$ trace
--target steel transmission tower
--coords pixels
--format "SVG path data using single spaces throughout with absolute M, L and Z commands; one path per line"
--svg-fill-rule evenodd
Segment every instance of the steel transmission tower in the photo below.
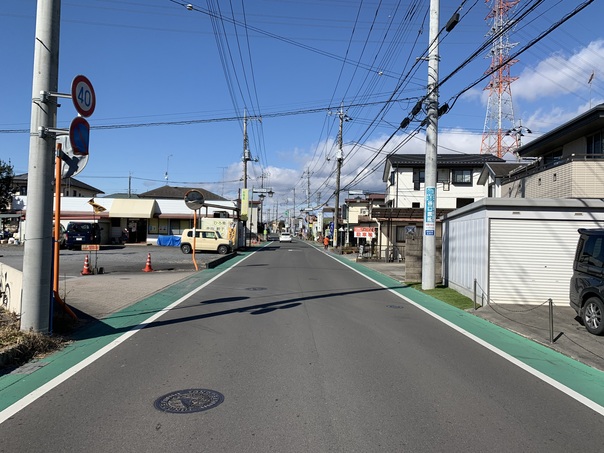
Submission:
M 485 89 L 489 91 L 486 116 L 482 139 L 481 154 L 493 154 L 500 158 L 509 151 L 518 148 L 517 137 L 513 135 L 506 135 L 506 132 L 515 127 L 512 98 L 511 83 L 518 78 L 510 76 L 510 67 L 518 60 L 509 60 L 510 51 L 517 43 L 509 43 L 508 33 L 512 25 L 508 19 L 508 12 L 521 0 L 484 0 L 492 5 L 491 11 L 486 18 L 491 24 L 489 34 L 494 37 L 490 53 L 491 57 L 491 64 L 488 71 L 491 75 L 490 80 Z

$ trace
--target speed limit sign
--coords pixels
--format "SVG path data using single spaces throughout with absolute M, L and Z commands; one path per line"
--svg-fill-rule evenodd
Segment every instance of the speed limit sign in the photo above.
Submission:
M 77 111 L 81 116 L 86 117 L 91 116 L 95 109 L 96 105 L 96 99 L 94 89 L 90 81 L 84 75 L 77 75 L 72 82 L 71 92 L 72 100 Z

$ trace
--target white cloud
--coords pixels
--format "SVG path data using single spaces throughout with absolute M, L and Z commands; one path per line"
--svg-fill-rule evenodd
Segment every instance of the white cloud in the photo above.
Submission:
M 604 40 L 596 40 L 571 55 L 560 52 L 553 54 L 533 67 L 527 67 L 520 73 L 518 78 L 512 85 L 513 99 L 520 100 L 534 101 L 541 98 L 552 97 L 558 97 L 562 95 L 579 93 L 586 94 L 589 88 L 588 81 L 593 71 L 602 78 L 604 74 Z

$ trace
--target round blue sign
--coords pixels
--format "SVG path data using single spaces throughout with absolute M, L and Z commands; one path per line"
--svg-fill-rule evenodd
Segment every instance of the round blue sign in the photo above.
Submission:
M 89 139 L 90 125 L 83 117 L 75 117 L 70 126 L 69 136 L 74 155 L 89 155 Z

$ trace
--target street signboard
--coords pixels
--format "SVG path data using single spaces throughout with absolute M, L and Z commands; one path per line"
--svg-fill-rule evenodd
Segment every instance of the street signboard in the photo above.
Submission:
M 371 239 L 375 237 L 375 228 L 373 227 L 354 227 L 353 231 L 354 233 L 354 237 L 357 238 L 369 238 Z
M 69 137 L 72 148 L 75 155 L 88 155 L 89 151 L 89 135 L 90 127 L 88 122 L 83 117 L 75 117 L 71 124 L 69 131 Z
M 77 75 L 72 82 L 71 92 L 72 100 L 77 111 L 82 117 L 88 117 L 92 115 L 96 106 L 96 98 L 93 86 L 89 80 L 84 75 Z
M 244 221 L 244 222 L 248 220 L 249 206 L 249 191 L 251 190 L 246 188 L 241 190 L 241 206 L 240 219 Z

